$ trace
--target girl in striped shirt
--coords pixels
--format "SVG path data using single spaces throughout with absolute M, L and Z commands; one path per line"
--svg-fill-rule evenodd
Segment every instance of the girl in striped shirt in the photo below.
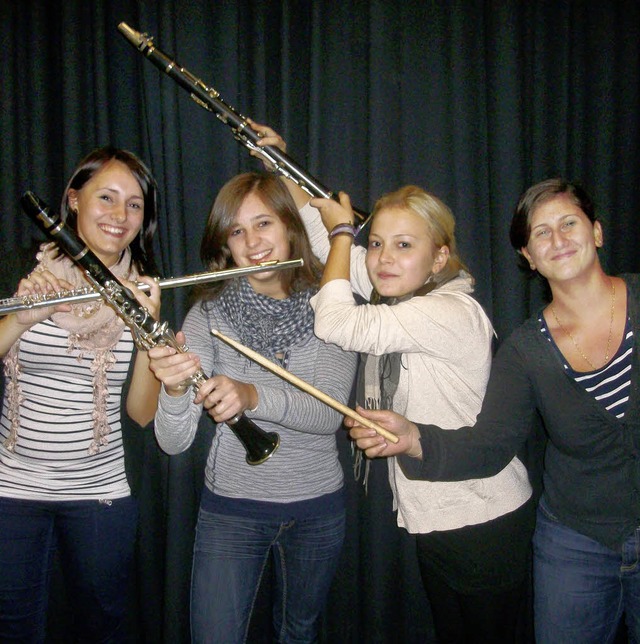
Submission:
M 111 308 L 99 301 L 79 304 L 62 304 L 13 313 L 0 320 L 0 354 L 4 357 L 5 389 L 0 426 L 0 593 L 0 640 L 44 641 L 49 583 L 54 553 L 58 551 L 74 614 L 75 639 L 86 641 L 123 641 L 126 593 L 134 547 L 138 511 L 125 475 L 120 412 L 125 381 L 131 377 L 126 409 L 132 420 L 143 426 L 151 421 L 155 412 L 159 385 L 148 368 L 147 352 L 136 351 L 130 331 Z M 141 275 L 154 268 L 151 240 L 156 227 L 156 183 L 146 166 L 132 153 L 114 148 L 98 148 L 81 161 L 73 174 L 62 197 L 61 218 L 117 277 L 125 281 L 139 300 L 157 318 L 160 305 L 160 289 L 152 279 Z M 18 284 L 17 295 L 36 295 L 87 286 L 82 272 L 51 243 L 41 246 L 35 269 Z M 150 285 L 148 295 L 135 287 L 133 279 Z

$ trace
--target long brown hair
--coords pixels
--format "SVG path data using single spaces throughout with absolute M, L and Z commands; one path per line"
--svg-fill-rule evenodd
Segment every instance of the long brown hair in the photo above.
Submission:
M 285 226 L 288 233 L 291 259 L 303 258 L 304 266 L 295 269 L 282 271 L 280 276 L 284 290 L 288 293 L 296 292 L 318 285 L 322 272 L 322 264 L 313 254 L 309 240 L 292 197 L 281 181 L 273 174 L 252 172 L 238 175 L 229 180 L 220 190 L 210 211 L 205 227 L 200 250 L 200 257 L 207 270 L 214 271 L 224 270 L 234 267 L 233 259 L 227 241 L 238 211 L 248 195 L 255 194 L 276 214 Z M 213 299 L 225 286 L 224 280 L 203 286 L 194 293 L 195 299 Z

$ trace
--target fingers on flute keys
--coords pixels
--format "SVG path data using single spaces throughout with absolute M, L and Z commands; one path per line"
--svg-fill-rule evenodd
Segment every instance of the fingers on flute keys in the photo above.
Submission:
M 69 282 L 61 278 L 56 277 L 54 274 L 47 270 L 34 270 L 26 277 L 19 282 L 17 293 L 18 296 L 29 295 L 44 295 L 72 289 L 73 285 Z
M 19 297 L 30 296 L 46 296 L 73 289 L 73 285 L 66 280 L 57 277 L 48 270 L 38 270 L 33 271 L 26 277 L 20 280 L 16 294 Z M 20 311 L 16 313 L 17 319 L 20 324 L 27 325 L 32 325 L 47 318 L 54 312 L 67 312 L 71 310 L 70 304 L 57 304 L 50 307 L 42 307 L 34 309 Z

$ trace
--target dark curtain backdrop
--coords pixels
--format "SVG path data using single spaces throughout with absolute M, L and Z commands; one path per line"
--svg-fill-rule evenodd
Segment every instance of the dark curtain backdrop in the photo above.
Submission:
M 41 238 L 19 207 L 20 194 L 30 188 L 56 209 L 67 178 L 78 160 L 96 146 L 110 144 L 134 150 L 150 165 L 161 187 L 161 212 L 156 251 L 163 276 L 177 276 L 202 270 L 197 254 L 205 217 L 219 187 L 236 172 L 261 167 L 214 116 L 197 106 L 178 85 L 135 51 L 116 30 L 121 20 L 155 37 L 155 43 L 242 113 L 274 127 L 288 139 L 290 155 L 325 185 L 349 192 L 355 205 L 369 211 L 378 196 L 403 184 L 416 183 L 436 193 L 454 209 L 461 252 L 477 279 L 477 293 L 502 339 L 541 303 L 541 288 L 520 275 L 508 239 L 509 220 L 518 195 L 531 183 L 559 174 L 581 182 L 595 197 L 605 228 L 604 264 L 613 272 L 640 270 L 640 184 L 640 6 L 637 0 L 564 1 L 456 0 L 451 2 L 386 0 L 251 1 L 161 0 L 0 0 L 1 81 L 0 86 L 0 243 L 3 251 L 2 297 L 9 296 L 32 257 L 30 247 Z M 373 464 L 368 494 L 352 480 L 348 440 L 342 434 L 339 439 L 347 480 L 349 504 L 348 537 L 322 629 L 323 642 L 432 642 L 433 633 L 428 605 L 419 581 L 411 538 L 396 527 L 383 461 Z M 131 628 L 137 642 L 188 642 L 188 592 L 192 538 L 204 460 L 213 427 L 205 422 L 196 444 L 186 453 L 169 459 L 158 450 L 150 427 L 128 429 L 128 458 L 132 484 L 140 500 L 141 517 L 135 586 L 131 591 Z M 163 315 L 178 329 L 187 303 L 186 288 L 164 293 Z M 65 641 L 66 600 L 56 589 L 51 641 Z M 270 633 L 263 613 L 253 628 L 251 641 L 266 641 Z M 524 610 L 521 641 L 530 641 L 530 618 Z

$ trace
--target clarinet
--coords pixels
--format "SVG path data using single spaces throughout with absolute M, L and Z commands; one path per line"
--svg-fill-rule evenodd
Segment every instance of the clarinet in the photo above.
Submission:
M 216 115 L 225 125 L 229 126 L 236 140 L 251 151 L 255 151 L 272 164 L 275 172 L 294 182 L 311 196 L 336 199 L 336 195 L 305 171 L 290 157 L 274 146 L 257 146 L 261 136 L 251 128 L 246 119 L 222 99 L 218 91 L 207 85 L 155 46 L 152 38 L 129 27 L 125 22 L 121 22 L 117 28 L 131 44 L 148 58 L 153 64 L 172 78 L 189 93 L 191 98 L 200 106 Z M 360 224 L 355 237 L 360 237 L 360 233 L 368 229 L 369 215 L 353 208 L 354 213 Z
M 84 243 L 77 235 L 62 222 L 58 216 L 49 214 L 49 208 L 32 192 L 26 192 L 21 199 L 22 208 L 36 223 L 83 271 L 84 276 L 102 297 L 131 330 L 137 347 L 146 350 L 161 345 L 171 346 L 181 353 L 188 351 L 187 347 L 180 344 L 166 322 L 155 320 L 146 309 L 136 300 L 134 296 Z M 247 464 L 257 465 L 269 458 L 279 445 L 279 435 L 274 432 L 266 432 L 243 414 L 239 414 L 226 422 L 245 448 Z M 187 381 L 196 391 L 207 381 L 207 377 L 201 369 Z

